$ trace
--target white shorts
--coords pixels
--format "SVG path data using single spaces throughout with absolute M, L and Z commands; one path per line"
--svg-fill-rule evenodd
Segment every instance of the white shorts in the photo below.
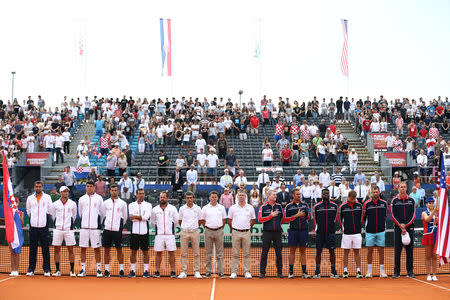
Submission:
M 95 229 L 80 229 L 79 247 L 88 248 L 89 246 L 89 241 L 91 246 L 91 248 L 97 248 L 101 247 L 101 230 Z
M 53 232 L 53 238 L 52 245 L 55 246 L 62 246 L 63 241 L 64 241 L 66 246 L 72 246 L 76 245 L 74 231 L 70 230 L 71 231 L 64 231 L 55 229 Z
M 343 234 L 341 244 L 341 248 L 344 249 L 361 249 L 362 242 L 362 238 L 361 234 Z
M 154 241 L 154 251 L 159 252 L 161 252 L 165 250 L 170 251 L 176 251 L 176 248 L 175 235 L 156 235 Z

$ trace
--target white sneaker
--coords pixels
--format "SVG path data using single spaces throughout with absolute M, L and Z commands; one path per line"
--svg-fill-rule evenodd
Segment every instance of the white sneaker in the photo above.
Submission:
M 44 275 L 44 277 L 50 277 L 51 276 L 50 272 L 45 272 Z
M 200 273 L 201 272 L 195 272 L 194 275 L 195 278 L 198 279 L 202 279 L 202 277 Z
M 434 281 L 438 281 L 437 277 L 434 275 L 432 277 L 433 282 Z
M 56 277 L 60 277 L 61 276 L 61 272 L 59 271 L 57 271 L 53 273 L 52 276 Z
M 232 279 L 236 279 L 237 278 L 237 274 L 236 273 L 232 273 L 229 278 Z
M 365 278 L 372 278 L 372 273 L 368 271 L 365 276 Z
M 245 278 L 248 279 L 252 279 L 252 276 L 250 272 L 246 272 L 245 274 Z
M 76 277 L 76 273 L 71 271 L 70 273 L 70 277 Z
M 15 277 L 19 276 L 19 275 L 18 271 L 10 271 L 12 272 L 8 275 L 11 277 Z
M 427 276 L 427 281 L 432 281 L 432 276 L 430 275 Z
M 381 278 L 388 278 L 388 276 L 385 272 L 381 272 L 380 275 Z
M 34 276 L 34 272 L 30 272 L 32 271 L 28 272 L 27 271 L 26 276 Z
M 187 274 L 185 272 L 181 272 L 178 277 L 178 279 L 183 279 L 187 277 Z

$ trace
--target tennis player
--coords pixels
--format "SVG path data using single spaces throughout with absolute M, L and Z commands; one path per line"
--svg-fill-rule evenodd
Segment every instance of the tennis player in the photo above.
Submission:
M 241 245 L 243 251 L 244 275 L 247 280 L 252 278 L 250 271 L 250 264 L 251 228 L 253 227 L 256 218 L 253 206 L 245 202 L 247 197 L 245 191 L 239 189 L 238 196 L 238 203 L 230 207 L 228 213 L 228 224 L 232 231 L 232 249 L 233 253 L 232 260 L 232 272 L 229 279 L 233 279 L 237 278 L 237 273 L 239 265 L 239 257 Z
M 283 223 L 289 223 L 288 236 L 288 245 L 290 249 L 289 262 L 289 274 L 288 278 L 294 278 L 294 271 L 295 255 L 297 248 L 299 248 L 302 271 L 302 278 L 310 278 L 310 276 L 307 272 L 306 265 L 306 248 L 308 240 L 308 221 L 311 216 L 307 202 L 301 200 L 301 188 L 295 188 L 292 192 L 293 201 L 286 206 L 284 213 Z
M 149 267 L 149 226 L 148 222 L 151 218 L 152 206 L 150 203 L 145 201 L 145 193 L 144 189 L 140 188 L 137 191 L 136 196 L 137 200 L 129 204 L 128 208 L 129 212 L 129 218 L 132 223 L 132 227 L 130 241 L 131 254 L 130 257 L 130 271 L 128 277 L 131 278 L 136 277 L 135 269 L 136 261 L 136 256 L 139 249 L 142 250 L 144 262 L 144 270 L 143 277 L 147 278 L 151 277 L 148 271 Z
M 81 269 L 77 277 L 86 277 L 86 251 L 89 246 L 94 249 L 94 252 L 96 264 L 96 277 L 102 277 L 101 266 L 101 255 L 100 251 L 101 243 L 101 225 L 103 217 L 103 198 L 99 195 L 95 193 L 95 186 L 93 181 L 88 181 L 86 184 L 86 194 L 81 197 L 78 202 L 78 212 L 81 218 L 81 225 L 79 243 L 81 250 Z
M 335 257 L 336 239 L 335 241 L 336 220 L 338 207 L 334 202 L 330 201 L 329 189 L 323 187 L 321 195 L 321 202 L 317 203 L 313 208 L 313 213 L 316 235 L 316 268 L 314 278 L 321 278 L 320 271 L 321 257 L 324 246 L 329 250 L 331 269 L 331 278 L 339 278 L 336 271 L 335 267 L 336 255 Z
M 211 264 L 213 247 L 215 247 L 217 263 L 218 273 L 219 278 L 225 278 L 223 268 L 224 245 L 223 244 L 224 235 L 223 228 L 226 223 L 226 211 L 223 205 L 218 203 L 218 193 L 215 191 L 211 191 L 209 195 L 210 203 L 202 208 L 202 213 L 201 220 L 205 230 L 205 267 L 206 271 L 205 278 L 210 278 L 212 271 L 212 262 Z
M 359 252 L 362 242 L 361 230 L 362 216 L 362 211 L 363 205 L 356 201 L 356 192 L 352 190 L 348 194 L 347 201 L 340 205 L 338 209 L 338 221 L 343 233 L 341 244 L 341 248 L 344 249 L 344 256 L 343 260 L 344 268 L 342 278 L 348 278 L 349 275 L 348 270 L 348 259 L 351 248 L 353 250 L 356 267 L 356 278 L 363 278 L 361 271 L 361 260 Z
M 29 236 L 30 240 L 29 255 L 29 266 L 26 276 L 33 276 L 36 266 L 38 242 L 40 241 L 42 251 L 44 276 L 49 277 L 51 276 L 50 262 L 49 243 L 50 236 L 48 227 L 47 216 L 49 213 L 52 202 L 50 196 L 43 192 L 43 183 L 37 180 L 34 184 L 34 193 L 27 198 L 26 207 L 27 213 L 30 217 L 30 227 Z
M 54 247 L 54 259 L 56 267 L 56 271 L 52 275 L 56 277 L 61 276 L 60 267 L 60 254 L 63 241 L 67 247 L 69 255 L 70 269 L 70 276 L 75 277 L 76 275 L 74 269 L 74 256 L 73 247 L 76 243 L 73 228 L 73 223 L 77 216 L 77 207 L 75 202 L 68 198 L 69 196 L 69 189 L 66 185 L 59 188 L 60 199 L 52 204 L 50 210 L 50 214 L 52 217 L 55 225 L 55 229 L 53 233 L 53 240 L 52 244 Z
M 437 230 L 438 218 L 437 216 L 438 206 L 434 204 L 434 199 L 429 197 L 426 201 L 426 205 L 427 209 L 422 213 L 421 217 L 423 224 L 423 235 L 421 244 L 425 247 L 425 265 L 427 273 L 427 281 L 438 281 L 436 276 L 437 270 L 437 255 L 433 251 L 436 242 Z
M 122 250 L 122 237 L 123 225 L 126 223 L 128 215 L 126 202 L 118 197 L 119 193 L 119 189 L 117 184 L 112 184 L 110 187 L 110 198 L 104 201 L 103 206 L 103 215 L 105 216 L 104 223 L 104 229 L 102 237 L 102 243 L 105 251 L 104 256 L 105 269 L 103 277 L 107 278 L 110 277 L 109 265 L 110 261 L 110 251 L 113 244 L 116 249 L 117 257 L 119 264 L 119 276 L 124 278 L 124 258 Z
M 409 235 L 411 241 L 414 241 L 414 222 L 416 211 L 415 201 L 407 193 L 407 182 L 400 182 L 398 187 L 399 193 L 397 196 L 392 199 L 390 207 L 391 215 L 394 222 L 394 274 L 392 278 L 396 279 L 400 277 L 401 252 L 404 246 L 406 250 L 406 262 L 407 276 L 411 278 L 415 278 L 413 271 L 413 242 L 410 242 L 407 246 L 402 243 L 402 235 L 407 234 Z
M 265 278 L 268 252 L 272 243 L 273 243 L 276 255 L 277 278 L 283 278 L 282 271 L 282 241 L 281 237 L 282 229 L 281 225 L 283 220 L 283 209 L 282 205 L 276 202 L 277 198 L 277 193 L 273 190 L 269 190 L 267 201 L 262 205 L 260 207 L 258 215 L 258 220 L 262 225 L 263 232 L 262 239 L 262 250 L 260 262 L 260 274 L 259 278 Z
M 154 249 L 156 253 L 156 269 L 153 277 L 158 278 L 160 277 L 160 267 L 162 260 L 162 252 L 166 249 L 168 252 L 169 258 L 169 262 L 171 270 L 170 274 L 171 278 L 176 278 L 175 267 L 175 253 L 176 249 L 175 234 L 174 230 L 179 220 L 179 215 L 177 209 L 172 205 L 168 203 L 168 192 L 164 191 L 160 193 L 160 204 L 152 209 L 151 224 L 155 229 L 156 233 L 154 243 Z
M 15 277 L 19 276 L 19 272 L 18 272 L 20 261 L 20 253 L 15 253 L 10 243 L 9 246 L 10 251 L 11 267 L 11 273 L 8 275 L 11 277 Z M 22 211 L 18 210 L 19 215 L 23 228 L 24 220 L 24 215 Z M 0 221 L 3 221 L 2 224 L 4 221 L 4 219 L 5 218 L 0 218 Z M 16 199 L 17 203 L 19 203 L 19 199 L 17 197 Z
M 386 278 L 388 277 L 384 270 L 384 258 L 385 236 L 386 222 L 389 211 L 387 202 L 380 198 L 380 191 L 378 186 L 374 186 L 372 194 L 372 198 L 365 202 L 363 206 L 363 219 L 365 222 L 365 229 L 366 233 L 365 235 L 366 245 L 368 250 L 367 257 L 368 269 L 365 278 L 372 278 L 372 271 L 373 251 L 375 247 L 378 252 L 380 268 L 380 278 Z

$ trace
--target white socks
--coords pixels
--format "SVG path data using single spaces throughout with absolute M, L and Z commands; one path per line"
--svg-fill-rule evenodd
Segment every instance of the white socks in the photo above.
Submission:
M 124 270 L 124 264 L 119 264 L 119 268 L 121 272 L 122 271 Z
M 97 270 L 101 270 L 101 263 L 97 263 L 96 262 Z
M 368 266 L 368 272 L 372 272 L 372 264 L 371 264 L 366 265 Z
M 130 265 L 131 272 L 132 270 L 134 273 L 135 269 L 135 265 L 136 264 L 132 263 Z
M 149 267 L 149 264 L 144 264 L 144 271 L 148 271 Z
M 109 264 L 105 264 L 105 271 L 109 271 Z
M 81 268 L 84 272 L 85 271 L 86 265 L 86 263 L 81 263 Z

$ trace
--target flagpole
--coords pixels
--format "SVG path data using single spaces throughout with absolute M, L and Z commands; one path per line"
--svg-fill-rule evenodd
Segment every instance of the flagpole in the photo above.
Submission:
M 350 98 L 350 89 L 349 76 L 350 78 L 349 73 L 350 73 L 349 70 L 349 49 L 348 34 L 348 30 L 347 33 L 347 67 L 348 71 L 347 76 L 347 97 Z M 349 22 L 348 18 L 347 20 L 347 24 Z M 350 99 L 349 100 L 350 102 Z
M 261 51 L 262 37 L 262 32 L 261 19 L 258 19 L 258 23 L 259 35 L 258 37 L 259 41 L 259 56 L 260 54 L 259 61 L 259 93 L 260 99 L 262 96 L 262 55 Z

